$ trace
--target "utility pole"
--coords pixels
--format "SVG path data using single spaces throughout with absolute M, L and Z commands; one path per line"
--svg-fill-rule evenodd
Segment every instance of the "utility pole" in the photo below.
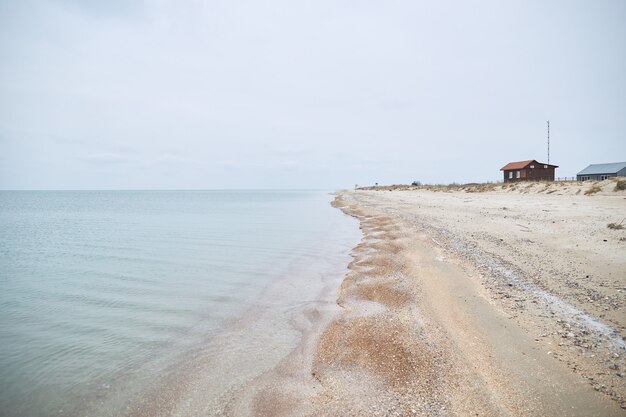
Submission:
M 547 163 L 550 164 L 550 123 L 548 119 L 547 124 Z

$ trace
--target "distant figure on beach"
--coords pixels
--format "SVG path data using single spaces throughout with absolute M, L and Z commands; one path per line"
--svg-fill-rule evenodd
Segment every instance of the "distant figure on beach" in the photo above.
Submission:
M 355 192 L 357 190 L 358 186 L 358 184 L 355 184 Z

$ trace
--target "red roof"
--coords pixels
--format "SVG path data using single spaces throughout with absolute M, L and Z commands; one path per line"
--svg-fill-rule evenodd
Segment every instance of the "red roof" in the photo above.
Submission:
M 526 167 L 532 163 L 534 163 L 538 165 L 547 165 L 556 168 L 559 166 L 553 165 L 540 163 L 535 160 L 524 160 L 526 161 L 511 162 L 506 165 L 499 170 L 517 170 L 526 168 Z

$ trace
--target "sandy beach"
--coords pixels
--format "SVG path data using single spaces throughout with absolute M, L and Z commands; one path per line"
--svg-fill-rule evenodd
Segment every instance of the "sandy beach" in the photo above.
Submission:
M 364 238 L 353 251 L 354 259 L 338 293 L 339 312 L 324 328 L 301 349 L 266 381 L 245 410 L 252 415 L 283 416 L 299 415 L 458 416 L 612 416 L 625 415 L 625 368 L 626 230 L 606 227 L 626 217 L 626 193 L 614 190 L 615 182 L 607 181 L 597 184 L 531 184 L 464 189 L 439 188 L 423 189 L 382 188 L 340 193 L 333 205 L 359 219 Z
M 237 345 L 222 346 L 232 360 L 191 361 L 192 367 L 177 373 L 181 379 L 172 386 L 129 415 L 332 416 L 626 416 L 625 356 L 626 316 L 626 229 L 606 227 L 626 217 L 626 191 L 615 191 L 614 180 L 595 184 L 532 184 L 459 187 L 385 187 L 339 192 L 332 205 L 359 220 L 363 238 L 352 252 L 353 259 L 341 284 L 328 285 L 316 301 L 302 306 L 290 321 L 301 336 L 297 348 L 289 352 L 273 351 L 270 338 L 259 341 L 258 352 L 274 356 L 275 366 L 243 377 L 236 385 L 225 385 L 219 376 L 252 368 L 244 364 L 256 358 L 246 354 L 237 356 Z M 270 328 L 272 323 L 259 327 L 256 313 L 244 334 Z M 222 394 L 212 395 L 217 386 Z
M 532 184 L 464 190 L 362 190 L 340 194 L 335 204 L 360 220 L 365 239 L 355 250 L 356 257 L 341 288 L 338 301 L 345 311 L 324 331 L 314 359 L 313 374 L 320 381 L 322 394 L 315 396 L 316 415 L 551 415 L 596 416 L 625 415 L 625 390 L 623 375 L 625 366 L 626 230 L 607 228 L 608 223 L 619 223 L 626 215 L 626 196 L 623 191 L 614 191 L 615 182 L 607 181 L 594 185 L 601 190 L 585 194 L 594 184 Z

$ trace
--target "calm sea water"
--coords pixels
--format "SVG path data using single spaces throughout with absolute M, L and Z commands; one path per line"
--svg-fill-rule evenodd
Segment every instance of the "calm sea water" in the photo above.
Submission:
M 320 288 L 310 283 L 327 274 L 340 276 L 358 236 L 356 223 L 328 205 L 332 197 L 324 192 L 294 191 L 135 191 L 11 192 L 0 192 L 0 410 L 4 416 L 78 415 L 87 409 L 108 408 L 113 416 L 117 406 L 131 403 L 178 361 L 185 360 L 185 352 L 198 352 L 229 322 L 255 305 L 266 303 L 263 290 L 290 275 L 289 283 L 313 291 Z M 311 299 L 312 295 L 293 290 L 284 300 L 274 294 L 271 305 L 278 309 Z M 278 335 L 275 343 L 293 345 L 294 339 Z

